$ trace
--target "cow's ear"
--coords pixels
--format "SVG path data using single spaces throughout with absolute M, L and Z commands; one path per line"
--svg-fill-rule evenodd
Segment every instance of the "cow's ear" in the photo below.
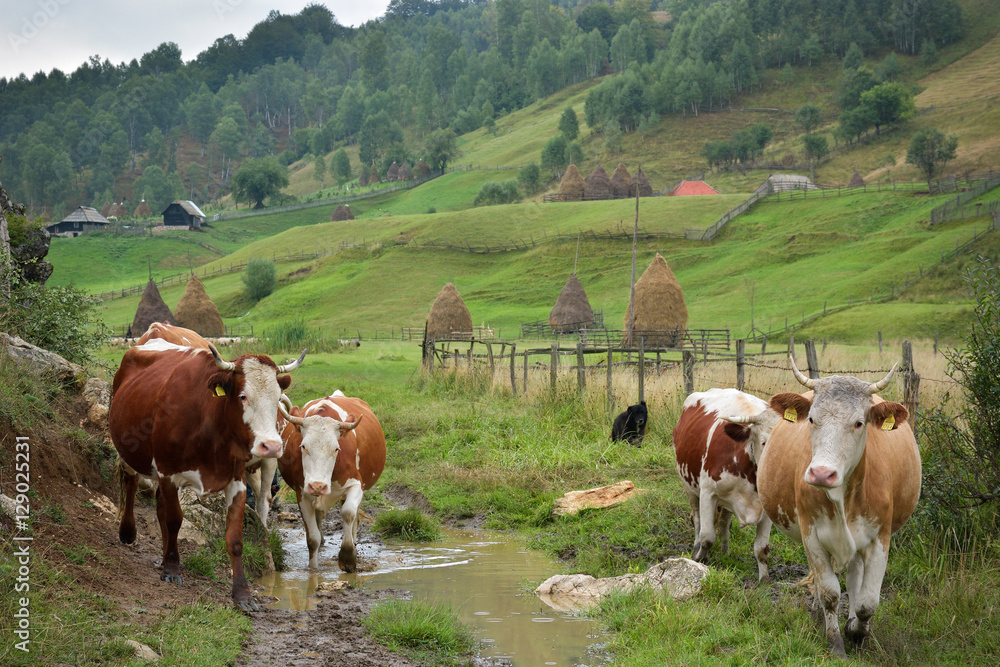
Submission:
M 807 418 L 811 405 L 810 400 L 798 394 L 792 393 L 780 393 L 772 396 L 770 403 L 770 408 L 787 421 L 797 422 Z
M 724 426 L 724 431 L 728 437 L 737 442 L 746 442 L 749 438 L 751 432 L 751 428 L 748 425 L 729 422 L 726 422 Z
M 288 389 L 291 383 L 291 376 L 286 374 L 277 377 L 278 384 L 282 391 L 284 391 Z
M 885 430 L 895 430 L 901 424 L 907 420 L 909 415 L 908 411 L 902 404 L 886 401 L 873 405 L 870 410 L 868 416 L 868 423 L 878 429 Z
M 207 384 L 214 396 L 220 397 L 232 394 L 232 371 L 222 371 L 214 374 L 210 377 Z

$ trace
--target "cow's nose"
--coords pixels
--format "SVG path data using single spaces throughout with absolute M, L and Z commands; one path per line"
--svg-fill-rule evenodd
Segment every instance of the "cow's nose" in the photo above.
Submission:
M 268 440 L 257 443 L 255 449 L 252 453 L 256 456 L 263 458 L 275 458 L 280 457 L 282 450 L 282 442 L 279 440 Z
M 810 467 L 807 472 L 807 482 L 812 485 L 823 487 L 833 487 L 837 482 L 837 472 L 825 467 Z
M 308 490 L 310 494 L 315 495 L 323 495 L 327 493 L 328 489 L 328 485 L 324 483 L 316 482 L 310 482 L 308 485 Z

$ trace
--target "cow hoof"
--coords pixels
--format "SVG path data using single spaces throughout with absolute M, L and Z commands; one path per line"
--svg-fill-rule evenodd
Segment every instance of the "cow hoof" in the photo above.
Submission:
M 236 601 L 241 610 L 248 612 L 259 612 L 260 608 L 259 607 L 253 598 L 250 598 L 245 600 L 238 600 Z
M 692 560 L 701 563 L 707 563 L 707 558 L 708 548 L 701 544 L 697 544 L 695 548 L 692 556 Z
M 182 585 L 183 583 L 181 575 L 164 573 L 161 576 L 161 580 L 166 582 L 175 584 Z
M 120 527 L 119 534 L 120 542 L 124 544 L 134 544 L 136 537 L 136 530 L 134 526 L 130 527 Z
M 846 639 L 856 645 L 861 645 L 868 636 L 869 630 L 866 624 L 862 624 L 857 617 L 849 619 L 845 627 L 844 632 Z

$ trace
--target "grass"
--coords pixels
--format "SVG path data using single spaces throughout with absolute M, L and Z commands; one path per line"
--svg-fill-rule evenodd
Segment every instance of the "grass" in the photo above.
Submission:
M 426 542 L 437 540 L 441 537 L 440 525 L 437 521 L 414 508 L 403 510 L 392 509 L 381 512 L 377 517 L 372 529 L 386 538 L 397 538 L 409 541 Z
M 182 563 L 185 568 L 197 574 L 219 581 L 228 580 L 231 563 L 224 537 L 220 537 L 211 541 L 208 545 L 202 546 L 195 553 L 185 556 Z M 245 536 L 243 543 L 243 563 L 247 579 L 256 579 L 267 570 L 265 548 Z M 271 549 L 276 571 L 282 571 L 284 564 L 284 553 L 280 537 L 275 528 L 268 531 L 268 544 Z
M 461 659 L 474 652 L 475 644 L 471 631 L 460 623 L 451 609 L 444 606 L 411 601 L 389 600 L 378 604 L 362 622 L 376 639 L 394 651 L 401 651 L 423 662 L 438 665 L 452 665 L 465 664 Z

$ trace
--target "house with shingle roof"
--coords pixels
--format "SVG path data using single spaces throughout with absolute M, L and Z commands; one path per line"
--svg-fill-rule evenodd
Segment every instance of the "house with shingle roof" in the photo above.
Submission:
M 193 229 L 199 229 L 206 216 L 199 207 L 190 200 L 174 200 L 162 213 L 165 226 L 183 226 Z
M 80 206 L 60 221 L 47 226 L 46 229 L 53 235 L 69 237 L 75 237 L 87 231 L 106 228 L 110 223 L 97 209 L 87 206 Z

